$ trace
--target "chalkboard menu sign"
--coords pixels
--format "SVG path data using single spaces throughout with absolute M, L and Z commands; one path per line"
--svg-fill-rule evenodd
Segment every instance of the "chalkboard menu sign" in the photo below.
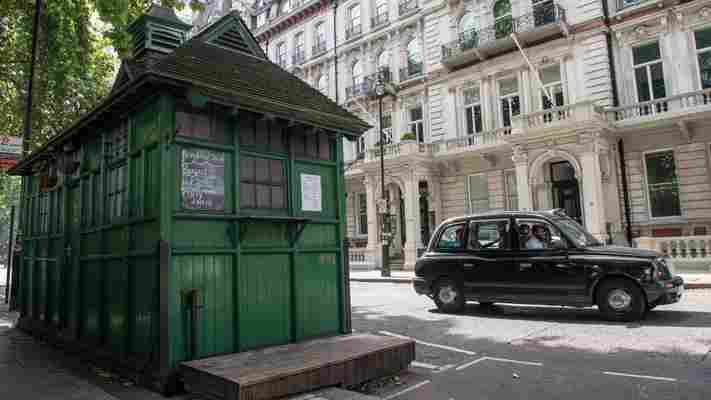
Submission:
M 184 209 L 201 210 L 224 211 L 225 207 L 225 158 L 224 153 L 205 149 L 186 149 L 182 149 L 182 183 L 181 187 L 182 195 L 182 205 Z

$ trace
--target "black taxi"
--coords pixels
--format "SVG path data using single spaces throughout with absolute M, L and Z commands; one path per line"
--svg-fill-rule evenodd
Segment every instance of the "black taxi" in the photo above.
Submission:
M 606 318 L 619 321 L 639 320 L 650 310 L 658 305 L 674 303 L 681 299 L 684 289 L 682 277 L 672 275 L 671 260 L 654 251 L 626 247 L 606 246 L 561 210 L 531 212 L 519 211 L 491 213 L 452 218 L 439 225 L 430 241 L 426 253 L 416 262 L 414 288 L 417 293 L 431 297 L 442 312 L 456 312 L 462 309 L 466 301 L 475 301 L 484 306 L 500 303 L 556 305 L 583 307 L 596 305 Z

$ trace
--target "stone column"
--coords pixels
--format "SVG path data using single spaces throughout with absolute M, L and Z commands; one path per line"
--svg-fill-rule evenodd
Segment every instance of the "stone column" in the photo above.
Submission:
M 378 221 L 377 199 L 379 198 L 379 191 L 377 187 L 378 181 L 375 179 L 367 176 L 364 180 L 364 185 L 366 190 L 367 208 L 368 232 L 367 247 L 367 251 L 377 268 L 381 266 L 381 247 L 379 233 L 380 227 Z
M 405 256 L 404 267 L 407 271 L 414 269 L 417 255 L 417 249 L 422 247 L 419 214 L 419 177 L 415 174 L 411 172 L 405 181 L 404 203 L 405 207 L 406 231 L 406 241 L 404 250 Z
M 528 155 L 525 149 L 524 149 L 519 145 L 513 146 L 513 154 L 512 159 L 515 166 L 518 200 L 519 210 L 529 211 L 533 209 L 532 195 L 529 180 Z
M 583 202 L 582 206 L 585 224 L 586 229 L 596 237 L 601 240 L 605 240 L 607 236 L 605 228 L 605 219 L 604 198 L 602 176 L 602 172 L 600 162 L 600 153 L 605 144 L 599 136 L 599 133 L 581 135 L 580 140 L 582 147 L 582 151 L 580 155 L 581 163 L 581 176 L 577 177 L 582 184 Z

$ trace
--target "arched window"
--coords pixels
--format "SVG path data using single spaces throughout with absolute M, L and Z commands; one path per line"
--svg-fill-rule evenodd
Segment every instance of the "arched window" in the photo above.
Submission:
M 390 52 L 387 50 L 383 50 L 378 57 L 377 62 L 378 69 L 382 70 L 383 69 L 389 69 L 390 61 Z
M 478 32 L 480 28 L 480 22 L 479 17 L 474 15 L 471 13 L 466 13 L 460 20 L 458 30 L 459 28 L 459 36 L 460 42 L 464 48 L 471 48 L 476 47 L 477 44 Z
M 291 9 L 291 0 L 282 0 L 281 7 L 281 13 L 284 14 L 290 11 Z
M 362 64 L 360 61 L 356 61 L 353 65 L 351 70 L 352 74 L 352 79 L 353 85 L 354 87 L 359 85 L 363 81 L 363 77 Z
M 403 78 L 407 79 L 414 76 L 422 73 L 422 56 L 419 41 L 415 38 L 410 41 L 407 46 L 407 75 Z
M 328 94 L 328 78 L 326 74 L 321 74 L 321 75 L 318 79 L 317 83 L 317 87 L 320 92 L 326 95 Z
M 494 5 L 493 12 L 495 20 L 495 34 L 497 39 L 505 37 L 513 33 L 513 21 L 510 0 L 499 0 Z

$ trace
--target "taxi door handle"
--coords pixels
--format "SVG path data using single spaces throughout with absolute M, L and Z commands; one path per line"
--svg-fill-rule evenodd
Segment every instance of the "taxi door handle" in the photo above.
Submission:
M 464 262 L 463 267 L 469 269 L 474 268 L 474 264 L 470 263 L 465 263 Z
M 519 264 L 521 269 L 527 269 L 532 267 L 532 263 L 521 263 Z

